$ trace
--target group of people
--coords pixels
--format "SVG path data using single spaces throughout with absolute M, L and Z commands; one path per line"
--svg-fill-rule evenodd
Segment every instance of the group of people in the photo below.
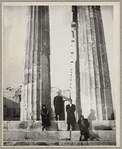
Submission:
M 67 117 L 67 129 L 68 131 L 73 130 L 71 131 L 75 130 L 75 126 L 76 122 L 74 111 L 75 113 L 76 108 L 74 104 L 72 104 L 72 99 L 69 99 L 69 103 L 66 107 Z M 82 136 L 84 136 L 84 137 L 83 141 L 84 140 L 86 141 L 89 137 L 89 123 L 87 119 L 85 119 L 83 115 L 80 115 L 78 122 L 80 131 L 80 137 L 79 141 L 81 141 L 82 140 Z M 62 97 L 60 96 L 60 92 L 58 92 L 58 95 L 54 97 L 54 101 L 55 115 L 55 119 L 57 120 L 61 120 L 62 110 L 63 105 L 64 107 L 64 102 Z M 50 126 L 49 113 L 49 112 L 46 107 L 46 105 L 44 105 L 43 104 L 41 113 L 42 119 L 42 126 L 43 124 L 42 130 L 44 130 L 46 126 Z

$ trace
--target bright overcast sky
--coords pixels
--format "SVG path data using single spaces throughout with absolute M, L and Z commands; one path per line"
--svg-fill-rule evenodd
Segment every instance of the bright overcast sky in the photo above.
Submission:
M 28 7 L 11 7 L 13 6 L 7 7 L 8 6 L 4 7 L 3 16 L 3 71 L 3 87 L 7 87 L 8 86 L 13 87 L 17 87 L 21 85 L 22 85 L 23 76 L 24 68 L 24 54 L 26 42 L 27 28 L 27 13 Z M 62 89 L 66 89 L 69 88 L 69 71 L 70 73 L 69 65 L 69 61 L 70 55 L 69 55 L 71 43 L 71 7 L 69 6 L 62 7 L 60 6 L 51 6 L 50 9 L 50 36 L 51 58 L 51 85 Z M 113 35 L 113 11 L 112 7 L 107 7 L 105 6 L 101 8 L 105 33 L 106 43 L 107 48 L 109 65 L 110 71 L 110 76 L 112 80 L 112 86 L 114 83 L 114 67 L 113 69 L 114 63 L 114 51 L 113 46 L 114 48 Z

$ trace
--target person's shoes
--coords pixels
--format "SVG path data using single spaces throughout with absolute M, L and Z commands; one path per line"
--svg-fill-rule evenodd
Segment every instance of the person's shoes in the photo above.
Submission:
M 80 141 L 82 141 L 80 136 L 79 142 Z
M 44 131 L 44 127 L 42 127 L 42 131 Z

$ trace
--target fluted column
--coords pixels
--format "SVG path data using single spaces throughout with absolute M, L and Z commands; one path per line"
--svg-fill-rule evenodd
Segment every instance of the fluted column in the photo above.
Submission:
M 21 120 L 40 120 L 40 111 L 42 107 L 42 104 L 46 104 L 47 108 L 51 111 L 50 86 L 50 49 L 49 28 L 49 8 L 46 6 L 33 6 L 29 7 L 28 31 L 27 44 L 25 59 L 25 66 L 24 81 L 22 97 L 22 104 L 23 108 L 21 108 Z
M 107 119 L 110 120 L 113 112 L 113 105 L 112 101 L 111 86 L 109 72 L 109 70 L 107 56 L 105 41 L 103 26 L 101 15 L 101 11 L 99 6 L 95 6 L 97 7 L 93 7 L 94 17 L 94 21 L 96 25 L 95 32 L 96 30 L 96 39 L 98 55 L 99 68 L 100 74 L 101 91 L 101 96 L 102 108 L 103 112 L 106 111 L 106 116 L 104 113 L 103 119 Z
M 88 47 L 87 36 L 86 24 L 85 11 L 85 7 L 81 6 L 78 6 L 78 38 L 79 54 L 79 65 L 80 81 L 80 92 L 81 102 L 82 114 L 87 118 L 90 113 L 91 106 L 90 93 L 90 82 L 89 69 L 88 54 L 87 45 Z
M 78 6 L 77 9 L 77 22 L 78 28 L 77 26 L 78 48 L 77 47 L 78 54 L 79 68 L 80 94 L 81 102 L 82 114 L 86 117 L 94 113 L 90 113 L 90 110 L 94 111 L 95 116 L 97 120 L 104 120 L 111 119 L 111 118 L 113 111 L 113 107 L 111 91 L 111 86 L 110 81 L 108 64 L 107 57 L 103 27 L 100 8 L 99 6 Z

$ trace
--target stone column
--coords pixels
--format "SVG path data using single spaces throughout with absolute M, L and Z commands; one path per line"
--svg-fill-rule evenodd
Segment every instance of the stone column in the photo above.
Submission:
M 111 117 L 113 113 L 113 105 L 112 101 L 111 86 L 109 72 L 107 56 L 105 41 L 103 26 L 101 14 L 100 6 L 95 6 L 97 7 L 92 7 L 94 16 L 95 27 L 96 35 L 97 50 L 98 54 L 99 69 L 100 75 L 101 91 L 101 95 L 102 109 L 103 113 L 104 113 L 103 117 L 104 121 L 105 119 L 109 120 L 113 117 Z
M 106 120 L 111 119 L 111 116 L 113 112 L 113 108 L 111 90 L 111 86 L 110 81 L 108 64 L 107 57 L 105 42 L 103 27 L 100 8 L 99 6 L 78 6 L 77 9 L 77 15 L 78 15 L 77 19 L 77 23 L 78 27 L 77 26 L 78 40 L 78 54 L 80 83 L 80 94 L 81 102 L 82 114 L 86 117 L 94 113 L 89 113 L 93 111 L 95 112 L 95 116 L 97 120 Z M 91 111 L 89 111 L 89 107 L 90 109 Z
M 24 106 L 21 110 L 21 120 L 40 120 L 40 111 L 42 107 L 42 104 L 46 104 L 47 107 L 50 111 L 51 109 L 50 86 L 50 49 L 49 28 L 49 7 L 47 6 L 30 6 L 29 9 L 28 29 L 27 46 L 25 56 L 25 66 L 24 81 L 21 106 Z
M 89 65 L 88 50 L 87 33 L 86 16 L 85 7 L 83 6 L 78 6 L 77 12 L 78 14 L 78 20 L 77 18 L 78 24 L 77 22 L 78 26 L 77 28 L 78 30 L 78 44 L 79 54 L 78 52 L 79 58 L 79 65 L 80 81 L 80 93 L 82 113 L 85 116 L 83 117 L 88 117 L 90 113 L 91 105 L 90 87 L 90 80 Z

